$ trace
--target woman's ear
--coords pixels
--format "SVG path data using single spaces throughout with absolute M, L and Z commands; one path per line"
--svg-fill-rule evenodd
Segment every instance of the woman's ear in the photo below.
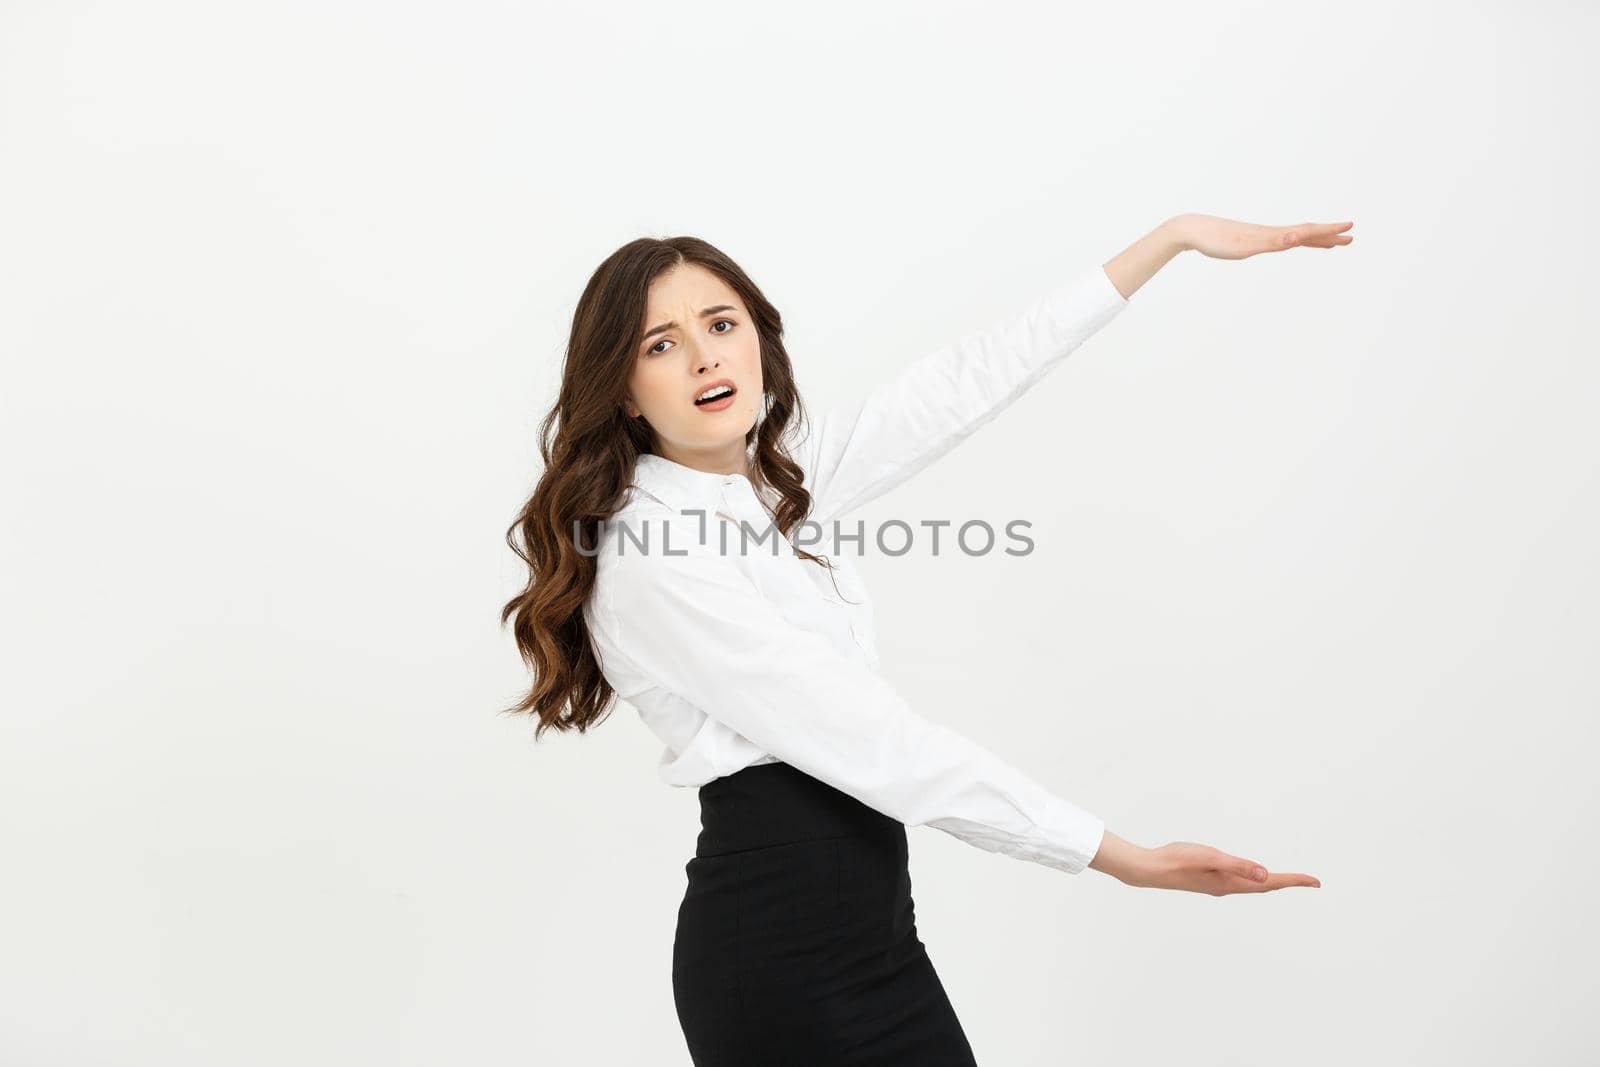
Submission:
M 631 400 L 624 398 L 623 407 L 625 414 L 628 418 L 638 418 L 642 414 L 638 408 L 633 404 Z

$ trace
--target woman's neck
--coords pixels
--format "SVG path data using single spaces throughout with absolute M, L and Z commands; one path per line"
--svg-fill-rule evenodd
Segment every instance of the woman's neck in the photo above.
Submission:
M 661 442 L 657 442 L 657 453 L 663 458 L 689 468 L 715 474 L 736 474 L 749 477 L 748 445 L 741 439 L 726 446 L 705 450 L 680 450 Z

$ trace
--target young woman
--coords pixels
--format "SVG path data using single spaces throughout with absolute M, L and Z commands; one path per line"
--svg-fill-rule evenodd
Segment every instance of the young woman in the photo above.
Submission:
M 1222 895 L 1321 884 L 1309 874 L 1269 872 L 1256 863 L 1195 842 L 1140 848 L 978 744 L 914 711 L 877 671 L 872 610 L 853 556 L 872 535 L 840 520 L 926 467 L 997 414 L 1121 311 L 1132 294 L 1183 249 L 1226 260 L 1296 247 L 1331 248 L 1350 243 L 1349 222 L 1272 228 L 1197 214 L 1170 218 L 1105 264 L 1079 273 L 988 328 L 922 357 L 891 379 L 807 425 L 778 311 L 734 261 L 698 238 L 636 239 L 611 254 L 592 275 L 575 310 L 559 398 L 540 426 L 544 474 L 507 537 L 531 570 L 526 588 L 503 608 L 535 682 L 513 712 L 537 714 L 536 740 L 546 729 L 585 731 L 625 698 L 666 745 L 657 769 L 666 784 L 699 787 L 701 826 L 678 916 L 671 971 L 676 1008 L 694 1063 L 707 1065 L 975 1064 L 972 1051 L 915 927 L 904 827 L 928 824 L 979 848 L 1077 873 L 1090 866 L 1129 885 Z

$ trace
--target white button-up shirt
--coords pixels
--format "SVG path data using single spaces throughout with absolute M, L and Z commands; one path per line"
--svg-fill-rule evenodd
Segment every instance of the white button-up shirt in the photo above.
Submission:
M 908 825 L 929 825 L 982 849 L 1078 873 L 1094 858 L 1104 834 L 1103 820 L 1061 798 L 985 748 L 914 710 L 879 673 L 872 608 L 853 556 L 861 542 L 833 543 L 834 521 L 910 478 L 991 419 L 1127 305 L 1098 266 L 1045 293 L 1011 316 L 924 356 L 857 401 L 823 413 L 791 454 L 803 470 L 822 538 L 799 544 L 835 563 L 833 573 L 794 554 L 745 476 L 708 473 L 647 453 L 637 458 L 632 485 L 596 544 L 597 581 L 583 609 L 603 675 L 666 746 L 657 769 L 669 785 L 696 786 L 752 765 L 782 761 Z M 855 534 L 856 524 L 840 523 L 842 534 Z

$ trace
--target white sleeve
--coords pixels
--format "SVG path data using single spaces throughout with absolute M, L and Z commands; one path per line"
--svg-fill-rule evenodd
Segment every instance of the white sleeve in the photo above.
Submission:
M 1017 313 L 923 356 L 856 402 L 825 411 L 815 420 L 797 458 L 806 471 L 813 500 L 812 518 L 819 522 L 839 518 L 893 488 L 933 462 L 993 418 L 1128 305 L 1100 265 L 1039 296 Z
M 674 554 L 625 555 L 608 561 L 602 593 L 608 609 L 598 613 L 606 655 L 620 655 L 632 668 L 788 764 L 909 826 L 931 825 L 976 847 L 1079 874 L 1096 855 L 1104 832 L 1103 820 L 1054 795 L 1020 770 L 965 737 L 918 714 L 875 671 L 837 651 L 824 637 L 791 622 L 714 543 L 681 544 L 674 528 Z

